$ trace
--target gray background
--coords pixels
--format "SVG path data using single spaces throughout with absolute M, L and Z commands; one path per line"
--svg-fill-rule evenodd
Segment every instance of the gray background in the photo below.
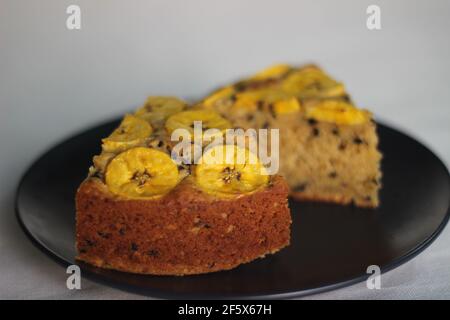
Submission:
M 0 236 L 0 298 L 142 298 L 83 280 L 81 291 L 70 291 L 65 288 L 66 271 L 33 247 L 20 230 L 14 218 L 13 197 L 20 176 L 39 154 L 63 138 L 138 105 L 150 94 L 169 94 L 189 98 L 202 96 L 215 87 L 277 62 L 301 63 L 315 61 L 337 78 L 343 80 L 357 103 L 374 111 L 378 118 L 408 132 L 431 147 L 446 163 L 450 165 L 449 56 L 450 1 L 367 1 L 363 0 L 325 1 L 273 1 L 215 0 L 78 1 L 74 0 L 36 1 L 0 0 Z M 354 298 L 359 299 L 382 298 L 450 298 L 450 231 L 448 227 L 431 247 L 410 262 L 384 275 L 381 290 L 368 290 L 363 283 L 310 298 Z M 82 9 L 82 29 L 77 31 L 66 30 L 66 6 L 77 3 Z M 366 27 L 366 9 L 369 4 L 378 4 L 382 11 L 382 31 L 369 31 Z

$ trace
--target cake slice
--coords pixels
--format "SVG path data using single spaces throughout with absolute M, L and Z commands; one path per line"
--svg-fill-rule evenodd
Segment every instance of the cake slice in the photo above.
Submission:
M 175 163 L 172 152 L 177 142 L 170 139 L 171 133 L 178 128 L 184 128 L 191 132 L 193 121 L 203 121 L 205 127 L 216 128 L 221 132 L 232 127 L 230 123 L 214 111 L 200 110 L 186 110 L 186 103 L 172 97 L 150 97 L 145 105 L 133 114 L 126 115 L 117 129 L 108 137 L 102 140 L 102 152 L 95 156 L 87 178 L 79 187 L 76 197 L 76 243 L 78 254 L 77 259 L 99 267 L 135 273 L 162 275 L 183 275 L 204 273 L 230 269 L 239 265 L 278 251 L 289 244 L 291 219 L 287 201 L 288 187 L 284 179 L 277 175 L 267 175 L 264 167 L 256 156 L 247 149 L 236 145 L 218 145 L 202 150 L 201 161 L 196 164 Z M 208 161 L 221 151 L 231 155 L 231 160 L 216 163 Z M 241 155 L 245 161 L 241 164 L 235 160 Z
M 280 168 L 279 173 L 286 178 L 292 196 L 298 199 L 328 201 L 343 204 L 354 204 L 361 207 L 377 207 L 379 203 L 378 193 L 381 186 L 380 162 L 382 157 L 377 147 L 378 139 L 376 132 L 376 125 L 369 111 L 357 108 L 352 102 L 342 83 L 336 81 L 315 65 L 308 65 L 300 67 L 294 67 L 287 65 L 276 65 L 241 81 L 218 90 L 201 101 L 198 107 L 215 110 L 231 121 L 236 126 L 244 128 L 279 128 Z

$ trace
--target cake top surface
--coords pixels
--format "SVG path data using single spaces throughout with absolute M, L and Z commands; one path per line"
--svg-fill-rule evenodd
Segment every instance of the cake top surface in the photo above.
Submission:
M 269 112 L 276 116 L 291 115 L 297 114 L 301 117 L 313 118 L 318 121 L 332 122 L 341 125 L 356 125 L 368 122 L 371 118 L 370 112 L 358 108 L 351 102 L 343 84 L 333 79 L 322 70 L 313 64 L 300 67 L 294 67 L 283 64 L 279 64 L 266 69 L 250 77 L 216 91 L 198 104 L 204 107 L 238 114 L 262 111 Z
M 219 143 L 226 131 L 234 128 L 231 123 L 215 111 L 199 108 L 191 108 L 182 100 L 172 97 L 152 96 L 132 114 L 125 115 L 118 127 L 107 137 L 102 140 L 102 152 L 93 159 L 94 164 L 90 171 L 90 176 L 100 179 L 114 195 L 130 199 L 155 199 L 171 192 L 181 181 L 186 180 L 195 188 L 210 195 L 221 198 L 230 198 L 254 192 L 263 188 L 269 183 L 270 177 L 264 166 L 256 155 L 243 145 Z

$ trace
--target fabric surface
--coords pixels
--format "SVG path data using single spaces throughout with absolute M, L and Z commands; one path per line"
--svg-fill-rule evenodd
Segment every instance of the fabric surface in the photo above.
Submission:
M 200 97 L 216 87 L 276 62 L 301 63 L 315 61 L 337 78 L 344 81 L 357 104 L 369 107 L 382 120 L 413 135 L 432 149 L 450 167 L 450 92 L 448 88 L 450 73 L 448 32 L 450 25 L 450 2 L 445 0 L 423 1 L 376 1 L 381 9 L 382 30 L 370 31 L 366 28 L 366 7 L 375 1 L 360 0 L 326 1 L 245 1 L 233 0 L 216 2 L 207 0 L 191 1 L 120 1 L 56 0 L 46 1 L 0 0 L 0 182 L 0 299 L 140 299 L 145 298 L 82 279 L 82 290 L 67 290 L 65 270 L 33 246 L 20 229 L 14 217 L 14 194 L 20 177 L 37 156 L 59 141 L 87 127 L 136 107 L 150 94 L 169 94 L 184 97 Z M 381 290 L 367 290 L 365 283 L 311 296 L 304 299 L 450 299 L 450 229 L 448 226 L 431 246 L 411 261 L 383 275 Z M 66 8 L 75 1 L 81 8 L 82 20 L 81 30 L 69 31 L 66 27 Z

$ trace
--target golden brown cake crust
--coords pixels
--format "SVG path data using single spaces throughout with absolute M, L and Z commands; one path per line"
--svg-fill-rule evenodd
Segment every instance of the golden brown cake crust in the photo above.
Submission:
M 291 219 L 287 200 L 288 186 L 281 176 L 273 176 L 268 186 L 253 193 L 239 196 L 230 200 L 213 197 L 193 187 L 188 178 L 167 195 L 155 200 L 132 200 L 122 199 L 112 195 L 104 184 L 98 178 L 89 178 L 82 183 L 76 195 L 77 216 L 76 231 L 78 259 L 100 267 L 136 273 L 163 275 L 181 275 L 205 273 L 230 269 L 270 253 L 274 253 L 289 244 Z

